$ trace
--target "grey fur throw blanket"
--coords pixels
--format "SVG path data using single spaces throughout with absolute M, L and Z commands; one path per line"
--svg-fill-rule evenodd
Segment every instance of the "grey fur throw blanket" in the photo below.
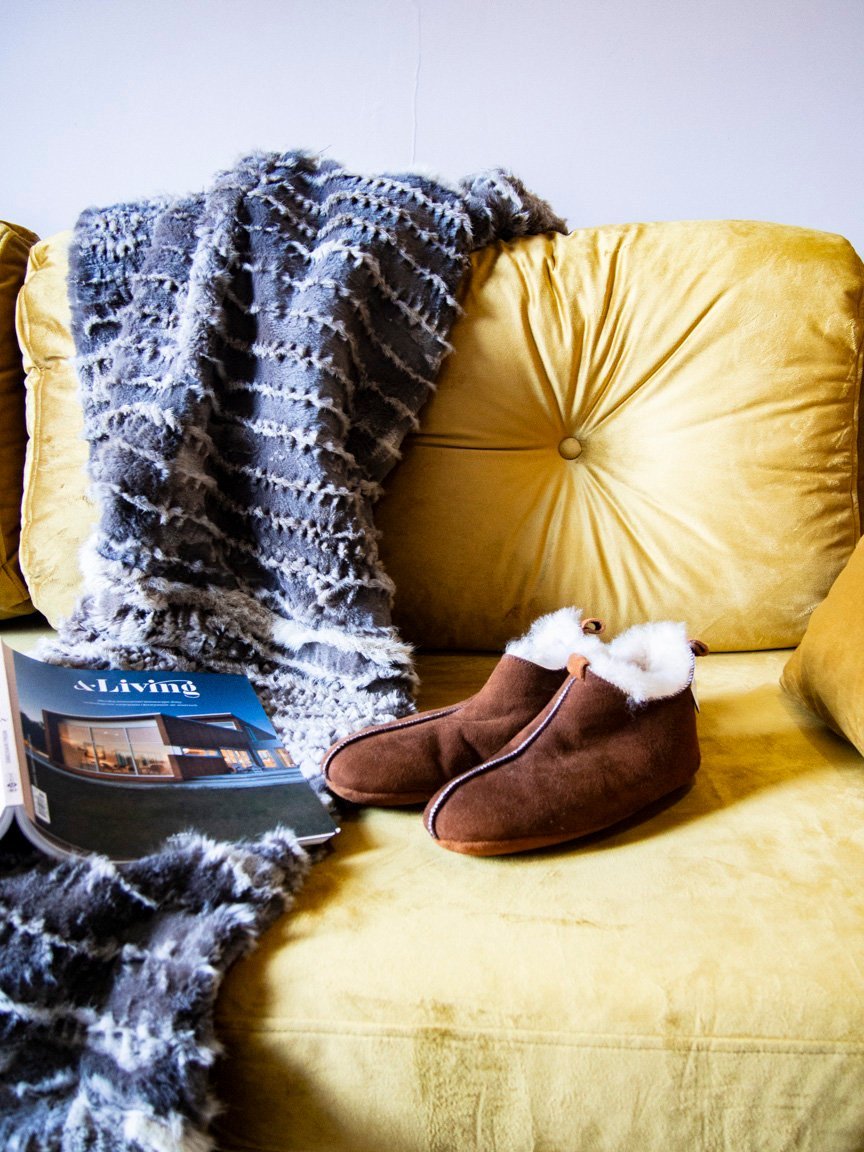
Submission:
M 420 176 L 359 176 L 332 161 L 293 153 L 253 155 L 217 177 L 206 193 L 175 200 L 153 200 L 83 213 L 75 231 L 71 255 L 70 290 L 92 484 L 101 520 L 84 553 L 84 595 L 42 658 L 73 665 L 242 672 L 251 678 L 297 763 L 317 783 L 322 752 L 347 731 L 411 711 L 414 681 L 410 651 L 391 625 L 392 585 L 380 563 L 372 513 L 382 485 L 433 386 L 459 309 L 457 294 L 471 251 L 499 238 L 564 228 L 563 222 L 510 175 L 494 171 L 450 187 Z
M 31 856 L 0 856 L 0 1143 L 3 1152 L 209 1152 L 214 1146 L 208 1128 L 218 1108 L 210 1083 L 211 1067 L 220 1050 L 213 1031 L 213 1006 L 225 971 L 287 907 L 306 874 L 308 860 L 291 833 L 277 830 L 254 843 L 226 846 L 195 835 L 177 836 L 158 855 L 118 867 L 99 857 L 34 864 Z

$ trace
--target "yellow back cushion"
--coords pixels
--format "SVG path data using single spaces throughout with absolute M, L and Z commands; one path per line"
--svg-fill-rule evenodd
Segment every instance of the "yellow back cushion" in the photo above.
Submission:
M 859 535 L 857 431 L 862 349 L 864 269 L 853 249 L 839 237 L 774 224 L 705 222 L 612 227 L 500 244 L 477 254 L 439 387 L 379 509 L 384 563 L 397 584 L 396 618 L 409 639 L 429 646 L 498 649 L 540 614 L 571 602 L 607 619 L 611 632 L 647 619 L 680 618 L 717 650 L 793 646 L 854 547 Z M 85 461 L 66 298 L 67 234 L 34 246 L 20 303 L 19 328 L 28 368 L 28 448 L 21 546 L 22 563 L 35 604 L 53 623 L 71 609 L 80 584 L 77 554 L 96 515 L 86 496 Z
M 396 622 L 417 643 L 441 647 L 498 648 L 542 613 L 569 602 L 608 620 L 611 632 L 649 619 L 678 618 L 716 650 L 793 646 L 859 539 L 857 413 L 861 374 L 863 268 L 853 248 L 839 237 L 796 228 L 745 222 L 702 222 L 611 227 L 499 244 L 474 256 L 473 273 L 441 380 L 379 510 L 384 563 L 397 585 Z
M 66 282 L 70 233 L 64 233 L 35 244 L 30 254 L 26 280 L 18 302 L 18 331 L 26 372 L 26 414 L 29 439 L 26 453 L 21 521 L 20 559 L 34 605 L 53 624 L 72 610 L 81 582 L 78 554 L 97 514 L 88 497 L 86 476 L 87 446 L 82 437 L 83 420 L 73 359 L 74 355 Z
M 37 238 L 34 234 L 20 227 L 0 221 L 0 620 L 18 616 L 33 610 L 19 567 L 19 535 L 26 433 L 24 415 L 24 376 L 21 357 L 14 330 L 16 300 L 25 276 L 28 251 Z

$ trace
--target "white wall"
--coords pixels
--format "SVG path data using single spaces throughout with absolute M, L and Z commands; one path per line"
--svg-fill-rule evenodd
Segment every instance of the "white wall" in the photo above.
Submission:
M 82 206 L 155 193 L 191 191 L 248 150 L 306 147 L 365 170 L 420 168 L 452 178 L 491 164 L 509 166 L 568 219 L 572 227 L 633 220 L 727 217 L 771 219 L 844 233 L 864 254 L 864 0 L 336 0 L 4 0 L 0 25 L 0 81 L 4 102 L 0 215 L 46 234 L 71 225 Z

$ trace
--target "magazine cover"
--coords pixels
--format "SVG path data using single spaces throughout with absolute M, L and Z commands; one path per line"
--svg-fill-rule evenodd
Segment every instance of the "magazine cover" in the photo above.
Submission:
M 284 748 L 250 682 L 243 676 L 209 673 L 80 670 L 46 664 L 4 646 L 0 690 L 0 754 L 3 766 L 3 812 L 0 818 L 0 835 L 15 817 L 29 839 L 54 855 L 79 851 L 103 853 L 116 860 L 133 859 L 156 850 L 168 835 L 193 829 L 223 841 L 253 837 L 280 825 L 291 828 L 302 843 L 319 843 L 338 831 L 327 810 Z

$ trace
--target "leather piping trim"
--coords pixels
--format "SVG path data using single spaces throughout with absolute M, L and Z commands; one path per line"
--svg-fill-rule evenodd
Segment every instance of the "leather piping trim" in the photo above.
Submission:
M 505 755 L 486 762 L 457 777 L 442 789 L 426 820 L 427 830 L 435 839 L 439 839 L 433 827 L 439 810 L 448 797 L 461 783 L 509 762 L 520 754 L 523 750 L 531 745 L 548 726 L 557 713 L 576 681 L 574 677 L 570 677 L 561 690 L 555 705 L 550 711 L 543 722 L 539 725 L 514 749 Z

